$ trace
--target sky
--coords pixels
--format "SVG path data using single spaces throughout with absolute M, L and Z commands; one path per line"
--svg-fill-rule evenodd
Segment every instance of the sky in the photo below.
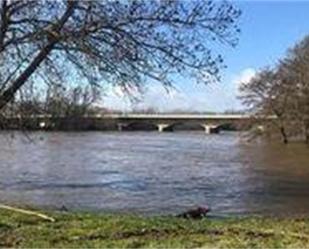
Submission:
M 149 86 L 145 90 L 144 94 L 138 96 L 139 102 L 131 101 L 116 88 L 107 93 L 103 100 L 103 105 L 109 108 L 125 111 L 152 108 L 160 112 L 177 110 L 192 111 L 205 111 L 222 112 L 232 110 L 239 110 L 244 109 L 237 97 L 239 95 L 238 88 L 241 83 L 249 81 L 255 74 L 259 70 L 268 66 L 274 66 L 280 58 L 284 57 L 288 49 L 309 33 L 309 23 L 308 19 L 309 11 L 309 0 L 305 1 L 284 1 L 274 0 L 270 1 L 253 0 L 249 1 L 233 1 L 234 4 L 242 10 L 242 15 L 239 22 L 241 30 L 239 45 L 235 48 L 222 45 L 222 53 L 224 57 L 227 68 L 221 71 L 222 80 L 218 83 L 214 83 L 206 85 L 198 85 L 191 81 L 177 82 L 176 89 L 167 92 L 161 85 Z

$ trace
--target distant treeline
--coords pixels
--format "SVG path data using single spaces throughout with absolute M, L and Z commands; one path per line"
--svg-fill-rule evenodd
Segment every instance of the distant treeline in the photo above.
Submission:
M 79 117 L 95 115 L 101 115 L 113 113 L 118 114 L 124 113 L 149 114 L 156 114 L 160 113 L 165 114 L 219 114 L 218 112 L 208 111 L 198 111 L 183 109 L 177 109 L 170 111 L 160 111 L 157 109 L 152 107 L 143 109 L 141 108 L 135 108 L 125 111 L 117 109 L 109 109 L 104 107 L 104 102 L 101 101 L 101 95 L 99 89 L 88 86 L 82 87 L 82 86 L 67 88 L 57 85 L 51 85 L 47 90 L 35 95 L 30 85 L 29 87 L 20 92 L 16 100 L 8 104 L 3 113 L 3 115 L 7 117 L 14 116 L 27 117 L 35 115 L 48 115 L 54 117 Z M 243 112 L 230 110 L 223 113 L 226 114 L 238 114 Z
M 300 139 L 309 144 L 309 36 L 307 36 L 287 52 L 286 56 L 280 60 L 275 66 L 266 68 L 259 71 L 248 84 L 242 84 L 240 88 L 241 92 L 241 98 L 244 104 L 248 107 L 248 111 L 260 117 L 275 116 L 275 119 L 265 119 L 261 123 L 261 119 L 257 119 L 252 122 L 258 122 L 263 128 L 263 134 L 269 137 L 274 137 L 279 135 L 285 144 L 292 140 Z

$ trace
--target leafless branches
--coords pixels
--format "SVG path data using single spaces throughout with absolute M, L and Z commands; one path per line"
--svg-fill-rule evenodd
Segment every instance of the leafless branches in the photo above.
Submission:
M 265 69 L 261 71 L 247 84 L 241 85 L 242 99 L 244 104 L 255 114 L 261 116 L 275 116 L 277 119 L 265 119 L 264 125 L 274 131 L 279 131 L 284 143 L 288 143 L 289 138 L 305 137 L 306 143 L 309 143 L 309 37 L 306 37 L 290 50 L 285 58 L 279 62 L 278 66 L 272 69 Z
M 153 0 L 145 1 L 141 0 L 119 1 L 78 1 L 64 0 L 60 1 L 6 0 L 1 0 L 0 13 L 0 110 L 13 99 L 19 89 L 27 82 L 33 81 L 37 84 L 74 86 L 88 84 L 96 87 L 107 83 L 121 86 L 124 90 L 137 89 L 147 82 L 152 83 L 159 82 L 167 86 L 173 85 L 176 73 L 185 76 L 194 76 L 198 81 L 207 82 L 220 79 L 219 72 L 223 64 L 222 56 L 214 54 L 211 49 L 213 44 L 219 44 L 223 43 L 232 46 L 236 46 L 239 30 L 237 24 L 240 11 L 227 2 L 203 1 L 157 1 Z

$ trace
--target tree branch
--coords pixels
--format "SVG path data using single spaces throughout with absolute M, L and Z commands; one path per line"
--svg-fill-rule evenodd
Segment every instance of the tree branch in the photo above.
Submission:
M 44 47 L 41 50 L 29 65 L 11 85 L 8 89 L 6 89 L 0 97 L 0 110 L 13 98 L 15 94 L 27 80 L 32 74 L 39 66 L 43 60 L 47 57 L 54 47 L 57 42 L 59 41 L 59 37 L 57 35 L 61 30 L 64 25 L 73 13 L 75 5 L 78 3 L 74 1 L 68 1 L 67 8 L 65 12 L 59 21 L 50 31 L 52 35 L 49 40 L 49 43 Z

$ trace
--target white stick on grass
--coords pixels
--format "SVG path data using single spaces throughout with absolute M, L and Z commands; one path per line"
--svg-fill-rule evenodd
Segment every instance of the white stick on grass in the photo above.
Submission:
M 31 215 L 39 217 L 45 220 L 47 220 L 51 222 L 55 222 L 55 219 L 51 217 L 41 213 L 33 211 L 23 209 L 19 208 L 12 207 L 7 205 L 0 204 L 0 209 L 4 209 L 20 213 L 28 215 Z

